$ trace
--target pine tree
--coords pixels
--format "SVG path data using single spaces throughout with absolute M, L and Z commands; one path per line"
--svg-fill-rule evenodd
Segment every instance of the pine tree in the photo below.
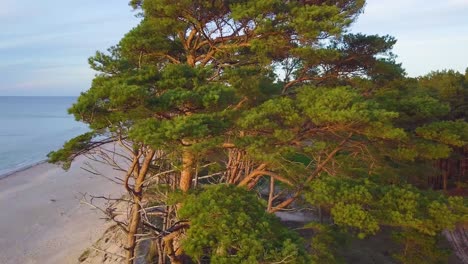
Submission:
M 165 183 L 187 195 L 199 181 L 198 176 L 212 177 L 210 170 L 217 170 L 214 174 L 218 183 L 227 183 L 251 189 L 257 188 L 265 177 L 270 179 L 268 210 L 273 212 L 286 208 L 302 196 L 309 197 L 323 181 L 321 176 L 330 175 L 343 182 L 353 181 L 350 192 L 363 190 L 364 196 L 351 193 L 357 203 L 348 204 L 348 194 L 333 202 L 332 214 L 337 224 L 362 229 L 365 234 L 376 232 L 382 223 L 363 209 L 371 199 L 362 180 L 377 174 L 384 178 L 384 172 L 400 161 L 415 161 L 448 157 L 453 146 L 463 146 L 468 143 L 462 132 L 468 127 L 464 121 L 435 120 L 436 113 L 433 108 L 442 105 L 436 99 L 425 96 L 408 96 L 393 87 L 399 82 L 405 85 L 404 72 L 390 51 L 396 40 L 388 36 L 370 36 L 348 33 L 347 29 L 361 12 L 365 2 L 361 0 L 280 1 L 276 0 L 197 1 L 135 0 L 130 4 L 141 12 L 142 19 L 139 25 L 126 34 L 118 44 L 105 52 L 97 52 L 89 61 L 92 68 L 98 72 L 90 89 L 82 94 L 70 110 L 78 120 L 89 124 L 91 132 L 71 140 L 60 150 L 50 154 L 50 160 L 67 165 L 78 155 L 108 142 L 119 142 L 127 152 L 132 163 L 128 168 L 124 185 L 134 202 L 128 228 L 127 263 L 133 262 L 137 231 L 142 228 L 141 210 L 148 177 L 158 175 L 161 159 L 178 171 Z M 418 230 L 428 232 L 452 225 L 457 216 L 446 201 L 439 206 L 454 218 L 447 222 L 429 222 Z M 166 253 L 173 263 L 181 263 L 184 249 L 174 250 L 182 238 L 165 240 Z M 384 185 L 390 182 L 386 179 L 374 182 L 383 204 L 389 194 L 408 191 L 403 187 L 394 189 Z M 417 104 L 424 119 L 416 122 L 411 114 Z M 387 213 L 384 206 L 372 204 L 380 218 Z M 185 224 L 171 229 L 175 238 L 180 235 L 180 229 L 190 228 Z M 402 220 L 394 220 L 391 225 L 410 225 L 402 212 Z M 187 211 L 182 201 L 174 206 L 174 210 Z M 188 250 L 199 258 L 201 252 Z M 332 182 L 327 182 L 327 188 L 333 188 Z M 309 198 L 309 202 L 322 203 L 317 200 Z M 185 217 L 195 217 L 189 213 Z

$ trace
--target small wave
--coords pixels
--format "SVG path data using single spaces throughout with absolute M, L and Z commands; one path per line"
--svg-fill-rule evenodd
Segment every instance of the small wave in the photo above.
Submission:
M 83 127 L 77 126 L 70 128 L 59 131 L 57 131 L 53 133 L 48 134 L 47 137 L 63 138 L 64 137 L 68 139 L 70 139 L 70 138 L 86 132 L 90 130 L 89 129 L 85 127 Z
M 22 137 L 27 136 L 26 134 L 0 134 L 0 137 Z
M 74 118 L 70 115 L 62 115 L 44 114 L 21 114 L 23 115 L 18 115 L 10 116 L 10 118 L 27 118 L 44 119 L 69 119 Z
M 26 170 L 33 167 L 47 162 L 47 159 L 41 159 L 43 160 L 27 163 L 23 163 L 19 164 L 13 168 L 8 169 L 0 170 L 0 180 L 7 177 L 19 172 Z
M 89 129 L 85 126 L 84 125 L 80 126 L 75 126 L 64 131 L 69 132 L 82 131 L 87 130 Z

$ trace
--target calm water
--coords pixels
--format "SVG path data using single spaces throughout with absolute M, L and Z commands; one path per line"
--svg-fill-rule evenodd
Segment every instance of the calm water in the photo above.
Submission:
M 65 141 L 87 131 L 86 126 L 75 121 L 72 115 L 68 115 L 67 110 L 75 101 L 76 97 L 0 97 L 0 176 L 5 174 L 36 163 L 46 159 L 46 155 L 51 151 L 61 147 Z

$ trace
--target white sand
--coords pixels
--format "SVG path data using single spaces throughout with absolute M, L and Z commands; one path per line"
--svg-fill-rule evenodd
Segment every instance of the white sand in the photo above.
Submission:
M 81 193 L 118 197 L 123 194 L 122 187 L 100 176 L 94 175 L 85 171 L 80 168 L 86 159 L 81 156 L 68 172 L 63 171 L 59 166 L 48 164 L 40 164 L 23 171 L 15 173 L 0 180 L 0 264 L 31 264 L 78 263 L 77 259 L 84 250 L 99 238 L 108 226 L 101 218 L 102 214 L 86 205 L 80 203 Z M 121 173 L 100 164 L 99 169 L 109 175 L 117 176 Z

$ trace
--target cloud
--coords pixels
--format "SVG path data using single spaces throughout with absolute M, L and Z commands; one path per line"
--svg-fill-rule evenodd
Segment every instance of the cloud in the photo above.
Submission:
M 50 42 L 54 40 L 57 40 L 67 36 L 73 35 L 73 33 L 69 32 L 65 33 L 56 33 L 40 34 L 25 36 L 16 37 L 5 39 L 0 42 L 0 50 L 5 49 L 16 48 L 24 46 L 28 46 L 41 43 Z
M 90 0 L 70 1 L 48 0 L 39 1 L 35 0 L 0 0 L 0 24 L 2 28 L 0 32 L 0 95 L 27 94 L 29 90 L 35 94 L 53 94 L 57 95 L 66 94 L 76 94 L 88 88 L 94 74 L 88 67 L 87 58 L 94 54 L 95 50 L 104 50 L 117 43 L 122 36 L 138 23 L 139 19 L 135 18 L 128 5 L 128 0 Z
M 394 52 L 398 55 L 398 61 L 402 63 L 410 76 L 422 75 L 434 70 L 451 68 L 463 72 L 468 65 L 468 54 L 465 49 L 468 45 L 468 0 L 447 0 L 443 1 L 435 0 L 368 0 L 365 11 L 351 29 L 352 32 L 362 32 L 368 34 L 389 34 L 395 37 L 398 41 L 394 48 Z
M 468 1 L 466 0 L 446 0 L 449 5 L 453 7 L 463 7 L 468 8 Z
M 0 95 L 34 92 L 36 94 L 76 94 L 88 88 L 94 74 L 87 65 L 87 58 L 97 50 L 103 50 L 118 42 L 121 37 L 139 22 L 128 6 L 128 0 L 91 0 L 69 1 L 51 0 L 0 0 L 0 63 Z M 468 0 L 368 0 L 365 11 L 351 29 L 352 32 L 363 32 L 367 34 L 391 34 L 399 40 L 395 47 L 395 51 L 411 76 L 422 74 L 430 70 L 451 67 L 460 70 L 468 66 L 468 53 L 464 50 L 468 45 L 468 39 L 462 36 L 468 36 Z
M 16 15 L 18 10 L 17 9 L 16 7 L 17 5 L 16 1 L 8 0 L 0 0 L 0 7 L 1 5 L 0 12 L 0 20 L 3 19 L 5 19 Z
M 411 27 L 413 25 L 421 26 L 428 25 L 446 25 L 447 23 L 454 24 L 454 21 L 466 22 L 468 19 L 466 12 L 468 8 L 468 0 L 447 0 L 443 1 L 435 0 L 368 0 L 363 15 L 358 19 L 358 23 L 373 24 L 378 24 L 375 26 L 381 26 L 385 23 L 385 27 L 398 27 L 404 24 Z

